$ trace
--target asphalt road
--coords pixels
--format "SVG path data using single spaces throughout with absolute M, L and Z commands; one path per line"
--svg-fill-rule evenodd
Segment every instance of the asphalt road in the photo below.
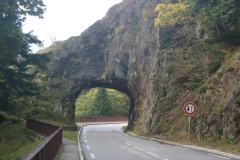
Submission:
M 81 137 L 80 138 L 80 142 L 84 156 L 86 160 L 90 160 L 94 159 L 99 160 L 157 160 L 228 160 L 234 160 L 230 158 L 216 155 L 199 151 L 169 145 L 163 144 L 153 141 L 146 140 L 130 136 L 122 131 L 121 128 L 127 125 L 126 123 L 124 124 L 113 124 L 93 125 L 85 126 L 82 131 Z

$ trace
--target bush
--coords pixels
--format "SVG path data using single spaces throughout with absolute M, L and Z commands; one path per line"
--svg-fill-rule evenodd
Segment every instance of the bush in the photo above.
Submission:
M 0 124 L 7 120 L 7 118 L 2 114 L 0 114 Z

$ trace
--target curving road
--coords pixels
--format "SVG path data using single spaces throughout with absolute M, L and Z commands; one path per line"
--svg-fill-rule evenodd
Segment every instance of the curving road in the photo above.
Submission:
M 86 126 L 82 129 L 82 133 L 80 138 L 80 142 L 84 156 L 86 160 L 90 160 L 94 159 L 99 160 L 155 160 L 228 160 L 234 160 L 230 158 L 216 155 L 198 151 L 179 147 L 168 145 L 158 143 L 158 142 L 141 139 L 134 137 L 130 136 L 122 131 L 121 128 L 127 125 L 127 123 L 123 124 L 112 124 L 92 125 Z

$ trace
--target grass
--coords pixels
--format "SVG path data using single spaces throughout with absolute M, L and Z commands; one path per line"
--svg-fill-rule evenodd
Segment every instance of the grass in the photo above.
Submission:
M 187 140 L 183 138 L 174 139 L 168 140 L 174 142 L 187 145 L 191 145 L 201 147 L 215 150 L 232 154 L 239 155 L 240 157 L 240 144 L 232 142 L 229 142 L 225 140 L 213 140 L 208 139 L 199 141 L 197 140 L 192 136 L 190 140 Z
M 41 142 L 37 141 L 36 141 L 32 139 L 28 136 L 28 131 L 25 127 L 25 124 L 23 120 L 18 120 L 14 118 L 10 117 L 12 118 L 7 117 L 4 121 L 5 122 L 0 123 L 0 160 L 8 160 L 19 159 L 23 156 L 25 155 L 36 146 Z
M 220 151 L 229 153 L 233 154 L 238 155 L 240 156 L 240 145 L 238 144 L 230 143 L 218 140 L 216 141 L 210 142 L 210 143 L 206 141 L 192 141 L 192 145 L 193 145 L 206 148 L 212 149 Z
M 29 136 L 29 132 L 25 126 L 25 124 L 24 120 L 20 120 L 15 117 L 16 116 L 1 113 L 0 116 L 0 160 L 14 160 L 21 159 L 21 157 L 25 155 L 40 143 L 40 141 L 34 140 Z M 63 137 L 67 138 L 76 142 L 77 142 L 78 135 L 78 131 L 63 131 Z M 40 120 L 42 121 L 46 123 L 47 123 L 60 126 L 68 126 L 68 124 L 67 123 L 50 120 Z
M 67 138 L 68 139 L 72 140 L 76 142 L 78 141 L 78 131 L 63 131 L 63 137 Z

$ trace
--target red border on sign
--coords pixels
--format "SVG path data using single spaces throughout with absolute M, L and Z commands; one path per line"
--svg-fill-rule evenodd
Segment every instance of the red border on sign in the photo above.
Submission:
M 183 109 L 185 114 L 190 115 L 194 115 L 195 114 L 197 109 L 196 105 L 192 102 L 188 102 L 184 105 Z M 186 109 L 187 109 L 187 107 L 190 103 L 194 108 L 194 112 L 190 113 L 188 113 Z

